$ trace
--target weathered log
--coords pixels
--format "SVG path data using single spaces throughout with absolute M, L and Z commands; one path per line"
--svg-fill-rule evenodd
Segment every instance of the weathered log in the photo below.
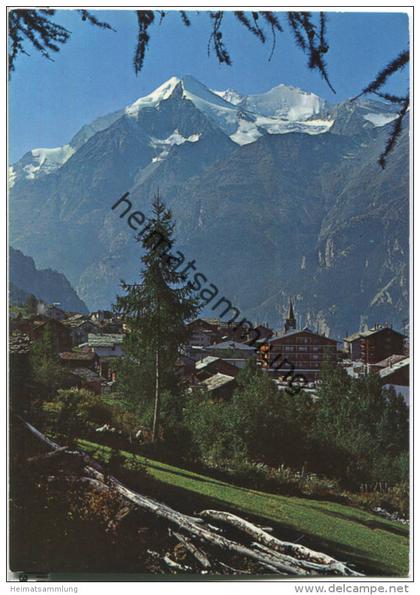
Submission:
M 256 551 L 235 542 L 223 536 L 215 534 L 206 527 L 198 524 L 192 521 L 184 515 L 166 505 L 132 491 L 122 484 L 114 477 L 108 477 L 108 483 L 116 488 L 118 493 L 124 496 L 131 502 L 143 509 L 153 513 L 160 517 L 165 519 L 194 536 L 213 546 L 217 547 L 225 551 L 230 551 L 257 561 L 258 562 L 265 562 L 275 567 L 279 571 L 297 575 L 308 575 L 308 572 L 276 557 L 271 556 Z M 101 480 L 101 474 L 97 472 L 98 479 Z
M 172 569 L 185 572 L 188 572 L 192 570 L 191 567 L 182 565 L 174 561 L 170 558 L 168 554 L 166 554 L 163 558 L 163 560 L 167 565 L 169 567 Z
M 335 575 L 334 569 L 331 565 L 321 564 L 302 559 L 294 558 L 287 554 L 283 554 L 279 552 L 274 551 L 268 547 L 258 542 L 254 542 L 250 545 L 268 554 L 278 557 L 282 560 L 289 563 L 294 566 L 307 570 L 310 574 L 315 575 L 331 575 L 333 572 Z
M 274 567 L 269 564 L 262 562 L 260 562 L 260 566 L 270 571 L 270 573 L 281 574 L 284 576 L 290 576 L 286 573 L 279 573 Z
M 203 511 L 200 516 L 228 523 L 248 533 L 256 540 L 269 548 L 268 552 L 259 551 L 243 545 L 214 532 L 207 526 L 197 522 L 194 518 L 183 514 L 162 503 L 133 491 L 125 486 L 114 476 L 104 474 L 98 464 L 92 465 L 92 458 L 84 453 L 80 453 L 85 461 L 84 473 L 111 488 L 131 503 L 171 523 L 190 535 L 209 545 L 220 549 L 225 552 L 230 551 L 269 566 L 278 574 L 309 576 L 314 574 L 313 570 L 297 565 L 298 561 L 287 554 L 294 552 L 300 558 L 307 558 L 320 561 L 324 564 L 329 564 L 329 570 L 339 574 L 358 576 L 363 576 L 351 570 L 343 564 L 326 555 L 295 544 L 280 541 L 247 521 L 229 513 L 218 511 Z M 55 451 L 61 447 L 49 439 L 30 424 L 22 420 L 26 427 L 45 444 Z
M 204 552 L 203 552 L 197 547 L 193 544 L 191 540 L 187 538 L 183 535 L 175 531 L 171 531 L 171 533 L 190 553 L 200 564 L 205 570 L 211 569 L 211 564 Z
M 290 565 L 285 565 L 277 560 L 273 560 L 260 552 L 256 552 L 249 548 L 224 537 L 216 534 L 204 526 L 201 526 L 189 517 L 175 510 L 170 507 L 151 498 L 139 494 L 129 489 L 125 486 L 116 478 L 110 475 L 105 476 L 103 472 L 93 468 L 90 464 L 85 466 L 85 470 L 90 476 L 107 485 L 114 488 L 118 493 L 137 506 L 160 517 L 165 519 L 194 536 L 211 545 L 220 548 L 225 551 L 231 551 L 255 560 L 258 562 L 265 562 L 273 565 L 280 571 L 290 572 L 292 574 L 306 574 L 301 571 L 294 572 Z M 22 420 L 27 428 L 44 443 L 54 450 L 60 449 L 60 446 L 48 438 L 29 423 Z M 89 455 L 82 453 L 86 461 L 90 459 Z
M 224 563 L 219 560 L 218 559 L 217 564 L 223 568 L 236 575 L 245 574 L 253 574 L 249 571 L 248 571 L 237 569 Z M 279 574 L 280 574 L 275 569 L 273 570 Z
M 203 518 L 225 522 L 240 530 L 245 532 L 258 542 L 266 546 L 272 551 L 278 552 L 292 557 L 294 561 L 304 560 L 316 563 L 320 566 L 334 572 L 348 576 L 363 576 L 351 569 L 343 563 L 326 554 L 311 549 L 299 544 L 282 541 L 269 534 L 262 529 L 247 521 L 231 513 L 213 510 L 204 510 L 200 514 Z
M 26 461 L 27 464 L 36 464 L 50 461 L 51 459 L 55 459 L 63 454 L 68 449 L 67 445 L 62 447 L 60 447 L 56 450 L 39 455 L 28 458 Z

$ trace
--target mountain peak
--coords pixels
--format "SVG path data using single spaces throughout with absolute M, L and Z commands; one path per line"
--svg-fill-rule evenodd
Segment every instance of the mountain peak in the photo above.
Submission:
M 266 92 L 247 96 L 244 101 L 243 104 L 246 109 L 260 113 L 266 116 L 282 117 L 292 121 L 305 121 L 326 111 L 328 105 L 326 101 L 313 93 L 304 91 L 299 88 L 291 86 L 282 83 L 275 86 Z
M 227 109 L 234 107 L 222 98 L 213 92 L 206 86 L 191 75 L 187 74 L 180 76 L 173 76 L 149 94 L 138 99 L 126 108 L 126 114 L 130 116 L 136 117 L 139 111 L 147 107 L 155 107 L 162 101 L 170 98 L 178 87 L 182 87 L 182 97 L 191 100 L 199 109 L 203 107 L 203 103 L 215 105 Z

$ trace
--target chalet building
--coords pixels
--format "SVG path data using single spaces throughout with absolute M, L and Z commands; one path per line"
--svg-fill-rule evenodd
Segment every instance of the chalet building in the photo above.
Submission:
M 102 387 L 106 380 L 97 373 L 89 368 L 84 368 L 75 368 L 71 373 L 73 378 L 74 386 L 78 388 L 84 388 L 95 394 L 100 395 L 102 392 Z
M 217 373 L 203 380 L 202 384 L 206 389 L 209 393 L 211 399 L 216 401 L 221 400 L 228 400 L 231 398 L 236 387 L 236 382 L 234 377 L 220 373 Z
M 28 332 L 30 337 L 35 340 L 40 340 L 44 338 L 48 332 L 52 338 L 54 348 L 57 353 L 68 350 L 71 346 L 71 336 L 68 328 L 62 323 L 52 318 L 51 319 L 41 320 L 37 319 L 31 322 Z
M 405 357 L 405 358 L 397 362 L 383 368 L 379 371 L 379 375 L 384 386 L 393 386 L 397 393 L 401 393 L 405 397 L 409 397 L 409 392 L 408 388 L 410 384 L 410 357 Z
M 263 341 L 271 338 L 274 334 L 273 330 L 267 326 L 261 324 L 256 326 L 251 327 L 247 325 L 242 326 L 235 325 L 235 328 L 231 330 L 228 335 L 229 339 L 234 341 L 247 343 L 252 345 L 258 341 Z
M 197 346 L 206 347 L 213 344 L 226 341 L 245 342 L 255 341 L 255 338 L 265 339 L 269 338 L 273 335 L 273 331 L 268 327 L 264 325 L 259 325 L 254 328 L 250 328 L 249 325 L 238 325 L 238 322 L 225 322 L 218 318 L 200 318 L 191 322 L 188 326 L 191 332 L 189 342 L 189 346 Z
M 197 383 L 197 380 L 195 372 L 195 360 L 188 356 L 184 354 L 179 356 L 175 364 L 176 368 L 176 374 L 181 378 L 189 382 L 187 383 L 191 386 Z
M 217 373 L 219 373 L 233 377 L 235 377 L 239 371 L 239 369 L 233 365 L 218 357 L 208 356 L 194 363 L 197 377 L 201 380 L 203 380 L 212 376 Z
M 95 322 L 101 322 L 108 321 L 112 320 L 114 316 L 113 312 L 105 310 L 97 310 L 99 311 L 92 312 L 90 315 L 90 319 Z
M 112 382 L 116 380 L 117 374 L 117 367 L 118 357 L 101 356 L 96 359 L 96 371 L 101 377 L 107 381 Z
M 224 341 L 222 342 L 208 346 L 205 350 L 208 354 L 216 357 L 220 357 L 224 359 L 248 359 L 256 356 L 256 352 L 255 348 L 249 345 L 235 341 Z
M 105 321 L 96 323 L 97 328 L 99 329 L 99 333 L 104 334 L 121 334 L 126 331 L 123 321 L 116 318 L 108 321 Z
M 69 318 L 63 321 L 63 324 L 69 328 L 73 346 L 77 346 L 88 341 L 88 334 L 99 334 L 100 330 L 97 325 L 88 319 L 78 316 Z
M 123 334 L 89 334 L 87 343 L 80 345 L 84 352 L 91 352 L 95 354 L 95 368 L 98 374 L 107 381 L 114 381 L 116 377 L 117 360 L 123 356 L 122 344 L 123 338 Z
M 366 331 L 359 332 L 345 338 L 344 343 L 345 349 L 348 353 L 351 360 L 356 361 L 360 361 L 366 364 L 374 364 L 388 357 L 405 353 L 405 336 L 389 327 L 376 324 L 373 328 Z
M 375 363 L 368 366 L 369 371 L 377 373 L 381 371 L 382 369 L 387 368 L 392 368 L 396 364 L 403 360 L 408 359 L 406 355 L 400 354 L 394 354 L 386 358 L 385 359 Z
M 308 382 L 319 378 L 322 363 L 327 359 L 335 365 L 337 361 L 337 341 L 314 332 L 308 328 L 300 330 L 292 330 L 281 336 L 271 338 L 259 347 L 259 364 L 276 377 L 289 377 L 291 372 L 295 375 L 301 374 Z
M 97 357 L 122 357 L 123 353 L 122 349 L 123 335 L 121 334 L 94 334 L 88 333 L 88 341 L 80 347 L 84 347 L 84 350 L 94 352 Z
M 202 320 L 209 325 L 212 330 L 214 335 L 214 340 L 211 342 L 213 343 L 230 340 L 242 341 L 246 341 L 246 333 L 247 329 L 243 327 L 238 328 L 238 322 L 226 322 L 218 318 L 203 317 Z
M 64 320 L 66 318 L 66 314 L 64 310 L 59 308 L 57 304 L 52 304 L 48 305 L 43 303 L 44 302 L 39 302 L 37 306 L 37 313 L 40 315 L 45 316 L 52 319 L 60 321 Z
M 91 352 L 63 352 L 59 354 L 60 362 L 62 364 L 69 369 L 74 369 L 83 367 L 92 369 L 95 365 L 96 358 L 95 353 Z
M 190 335 L 188 342 L 189 346 L 197 346 L 206 347 L 219 340 L 219 333 L 217 327 L 216 327 L 203 319 L 197 319 L 188 324 L 188 328 Z
M 255 332 L 250 331 L 249 336 L 249 340 L 253 340 L 255 336 L 258 336 L 260 340 L 261 339 L 266 340 L 271 338 L 274 334 L 273 330 L 267 326 L 265 325 L 259 325 L 254 328 Z
M 236 368 L 241 369 L 245 367 L 247 363 L 249 358 L 238 358 L 240 357 L 235 358 L 225 357 L 227 358 L 223 358 L 223 361 L 229 364 L 230 364 Z

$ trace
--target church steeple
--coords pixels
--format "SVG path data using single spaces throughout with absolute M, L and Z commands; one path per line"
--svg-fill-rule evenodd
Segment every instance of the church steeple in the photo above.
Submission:
M 288 330 L 296 330 L 296 320 L 294 314 L 293 305 L 291 299 L 289 299 L 289 305 L 287 317 L 286 317 L 284 325 L 284 332 L 286 333 L 290 331 Z

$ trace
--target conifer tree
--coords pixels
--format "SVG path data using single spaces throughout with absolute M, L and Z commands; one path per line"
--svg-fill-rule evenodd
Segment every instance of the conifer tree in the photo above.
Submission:
M 176 362 L 188 336 L 186 321 L 192 318 L 198 311 L 197 303 L 184 275 L 176 270 L 178 262 L 169 252 L 174 242 L 172 215 L 157 195 L 152 202 L 152 217 L 137 238 L 146 252 L 142 258 L 143 266 L 140 283 L 132 284 L 121 282 L 125 295 L 118 297 L 114 309 L 122 318 L 128 330 L 123 343 L 125 355 L 118 371 L 118 380 L 120 388 L 135 409 L 145 412 L 153 405 L 153 441 L 157 439 L 159 432 L 161 397 L 164 392 L 173 396 L 179 391 L 179 382 L 176 372 Z
M 47 322 L 41 337 L 32 345 L 30 360 L 33 371 L 33 377 L 36 385 L 36 389 L 35 393 L 42 399 L 50 399 L 56 394 L 57 390 L 65 384 L 68 374 L 64 367 L 60 363 L 58 354 L 57 343 L 49 324 Z
M 37 313 L 38 301 L 36 297 L 32 294 L 29 294 L 26 300 L 25 305 L 27 309 L 30 314 L 35 314 Z

